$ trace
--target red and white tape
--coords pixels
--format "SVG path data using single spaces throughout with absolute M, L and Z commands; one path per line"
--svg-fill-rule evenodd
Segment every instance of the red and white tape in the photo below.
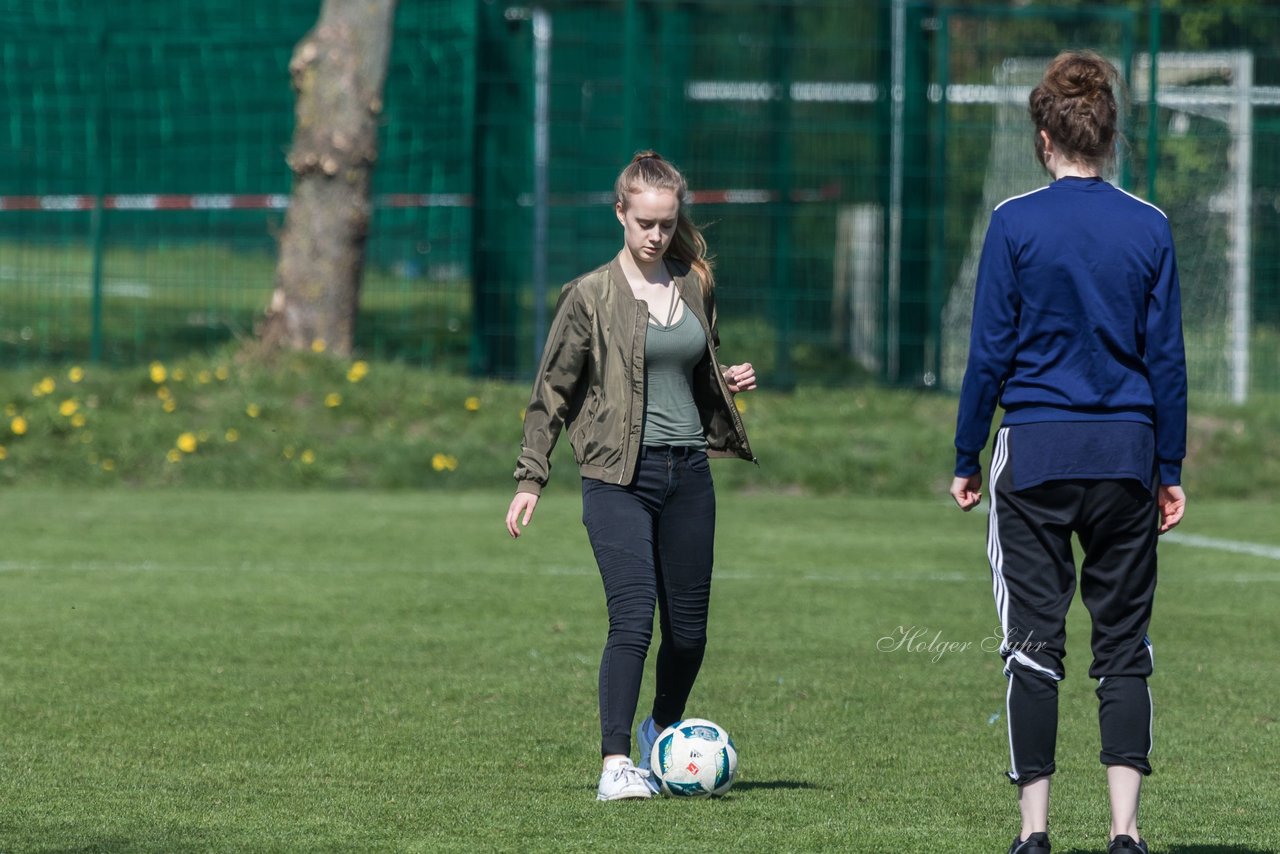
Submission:
M 103 195 L 101 202 L 102 209 L 126 211 L 191 210 L 281 210 L 288 208 L 289 196 L 281 194 L 142 194 L 122 195 Z M 82 211 L 93 210 L 98 206 L 97 197 L 90 195 L 33 195 L 29 196 L 0 196 L 0 211 Z M 456 207 L 472 207 L 472 196 L 462 194 L 392 194 L 375 197 L 376 206 L 388 208 Z

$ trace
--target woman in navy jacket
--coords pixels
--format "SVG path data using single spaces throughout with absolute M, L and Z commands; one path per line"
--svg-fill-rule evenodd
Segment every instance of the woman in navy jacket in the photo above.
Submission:
M 1049 852 L 1048 807 L 1057 729 L 1057 684 L 1064 676 L 1065 618 L 1077 581 L 1070 537 L 1077 536 L 1084 553 L 1080 574 L 1081 597 L 1093 620 L 1091 677 L 1097 679 L 1103 763 L 1107 770 L 1112 815 L 1109 851 L 1146 850 L 1137 828 L 1139 789 L 1150 768 L 1152 705 L 1146 680 L 1153 668 L 1148 630 L 1155 587 L 1157 536 L 1179 524 L 1186 504 L 1180 482 L 1186 430 L 1186 377 L 1177 268 L 1169 221 L 1159 209 L 1109 184 L 1099 176 L 1112 161 L 1117 139 L 1116 68 L 1094 53 L 1076 52 L 1057 56 L 1029 98 L 1038 159 L 1054 179 L 1047 187 L 1004 201 L 993 212 L 979 266 L 967 369 L 961 391 L 955 443 L 957 460 L 951 494 L 964 511 L 980 502 L 982 477 L 978 461 L 998 403 L 1005 413 L 992 450 L 988 554 L 1003 637 L 1010 753 L 1009 779 L 1018 786 L 1022 828 L 1009 851 L 1028 854 Z

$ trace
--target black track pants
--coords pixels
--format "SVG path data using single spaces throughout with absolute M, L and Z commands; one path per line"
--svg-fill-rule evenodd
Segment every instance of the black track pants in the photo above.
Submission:
M 1103 763 L 1127 765 L 1150 774 L 1152 704 L 1146 681 L 1152 670 L 1151 646 L 1147 635 L 1156 583 L 1157 506 L 1154 495 L 1135 480 L 1082 480 L 1054 481 L 1014 492 L 1009 467 L 1009 430 L 998 432 L 992 464 L 988 555 L 992 570 L 994 596 L 1004 637 L 1000 650 L 1009 682 L 1007 700 L 1011 781 L 1020 785 L 1053 773 L 1057 726 L 1057 682 L 1064 678 L 1065 622 L 1077 579 L 1071 544 L 1075 534 L 1085 554 L 1079 572 L 1081 597 L 1092 618 L 1092 662 L 1088 675 L 1097 679 Z

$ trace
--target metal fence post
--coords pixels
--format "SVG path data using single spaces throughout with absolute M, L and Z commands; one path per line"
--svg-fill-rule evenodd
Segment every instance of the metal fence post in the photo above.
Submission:
M 107 53 L 108 33 L 105 8 L 96 20 L 94 43 L 98 59 L 96 66 L 99 70 L 93 89 L 93 103 L 89 112 L 90 130 L 88 137 L 91 150 L 88 163 L 94 196 L 94 205 L 90 218 L 90 236 L 92 259 L 90 360 L 94 363 L 102 362 L 103 336 L 104 246 L 106 222 L 105 199 L 110 163 L 105 129 L 106 115 L 106 85 L 105 72 L 109 65 Z
M 773 248 L 773 274 L 772 291 L 776 337 L 776 362 L 772 384 L 785 389 L 793 387 L 795 382 L 791 360 L 794 289 L 791 279 L 791 261 L 793 208 L 791 196 L 792 144 L 792 77 L 790 52 L 793 46 L 794 11 L 792 5 L 785 5 L 779 10 L 780 22 L 773 43 L 772 58 L 774 67 L 772 76 L 777 87 L 777 96 L 774 102 L 772 127 L 775 135 L 774 154 L 774 190 L 776 194 L 772 218 Z
M 945 279 L 947 263 L 946 237 L 947 187 L 947 147 L 949 136 L 949 104 L 947 91 L 950 81 L 949 69 L 950 57 L 950 22 L 949 9 L 939 9 L 932 23 L 937 32 L 936 54 L 937 84 L 937 124 L 931 143 L 933 162 L 930 184 L 933 194 L 930 213 L 931 229 L 928 254 L 929 270 L 929 282 L 927 298 L 927 335 L 924 344 L 924 351 L 922 383 L 931 388 L 940 385 L 942 370 L 942 316 L 945 299 Z
M 635 93 L 637 74 L 637 55 L 640 26 L 637 0 L 626 0 L 624 12 L 622 68 L 623 69 L 622 90 L 622 151 L 619 158 L 625 162 L 630 159 L 636 146 Z
M 533 284 L 534 322 L 533 365 L 537 366 L 540 362 L 548 324 L 547 315 L 549 216 L 550 109 L 550 73 L 552 34 L 552 18 L 543 7 L 534 7 L 531 17 L 534 41 L 534 82 L 533 173 L 534 183 L 533 206 Z
M 1158 108 L 1158 58 L 1161 37 L 1160 28 L 1161 7 L 1160 0 L 1150 0 L 1148 9 L 1149 13 L 1148 51 L 1149 55 L 1149 75 L 1147 91 L 1147 200 L 1153 204 L 1157 204 L 1157 184 L 1159 141 Z

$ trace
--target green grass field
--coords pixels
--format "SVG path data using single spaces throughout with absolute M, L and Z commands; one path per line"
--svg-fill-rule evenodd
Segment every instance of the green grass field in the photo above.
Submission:
M 979 648 L 996 625 L 983 549 L 985 516 L 960 514 L 941 499 L 894 500 L 729 492 L 722 494 L 711 646 L 688 713 L 714 718 L 732 731 L 741 754 L 740 782 L 723 800 L 597 803 L 596 670 L 605 628 L 603 597 L 571 492 L 550 493 L 525 538 L 511 542 L 500 529 L 508 492 L 85 490 L 24 487 L 7 490 L 0 546 L 0 630 L 0 852 L 373 851 L 1004 851 L 1017 825 L 1012 787 L 1001 776 L 1007 756 L 999 659 Z M 1279 847 L 1275 630 L 1280 578 L 1273 504 L 1220 501 L 1191 506 L 1185 534 L 1265 544 L 1272 551 L 1251 555 L 1166 542 L 1155 623 L 1157 744 L 1142 813 L 1143 834 L 1164 854 L 1259 854 Z M 1056 853 L 1102 851 L 1107 819 L 1083 609 L 1073 609 L 1052 825 Z M 879 641 L 919 629 L 914 651 Z

